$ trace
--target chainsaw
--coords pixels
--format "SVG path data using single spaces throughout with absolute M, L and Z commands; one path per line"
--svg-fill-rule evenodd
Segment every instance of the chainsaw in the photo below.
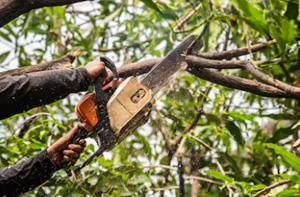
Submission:
M 100 59 L 105 65 L 112 72 L 114 76 L 113 80 L 108 84 L 103 87 L 104 81 L 103 77 L 98 77 L 95 83 L 95 93 L 86 95 L 76 106 L 76 113 L 82 123 L 77 133 L 72 137 L 71 144 L 78 144 L 80 140 L 89 137 L 94 138 L 99 146 L 98 150 L 73 171 L 76 173 L 91 162 L 96 157 L 102 155 L 104 151 L 110 150 L 118 144 L 140 126 L 146 123 L 149 117 L 154 101 L 154 95 L 165 86 L 174 78 L 176 73 L 187 68 L 187 64 L 185 61 L 184 53 L 193 46 L 193 50 L 200 51 L 201 44 L 195 46 L 196 36 L 190 36 L 172 51 L 162 60 L 154 66 L 150 72 L 140 81 L 133 76 L 121 81 L 119 78 L 115 64 L 108 57 L 101 57 Z M 70 169 L 65 165 L 66 172 L 70 175 L 71 173 Z

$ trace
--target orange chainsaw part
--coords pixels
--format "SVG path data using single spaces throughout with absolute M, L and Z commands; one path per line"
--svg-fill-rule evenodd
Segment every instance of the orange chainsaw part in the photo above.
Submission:
M 82 127 L 83 127 L 88 131 L 92 131 L 94 127 L 98 122 L 98 119 L 95 107 L 95 100 L 96 96 L 94 92 L 93 94 L 89 94 L 83 97 L 83 98 L 76 106 L 76 113 L 79 119 L 80 119 L 82 123 Z M 101 89 L 104 91 L 105 91 L 112 87 L 113 82 L 110 82 Z M 116 88 L 117 87 L 122 83 L 119 79 L 116 84 Z

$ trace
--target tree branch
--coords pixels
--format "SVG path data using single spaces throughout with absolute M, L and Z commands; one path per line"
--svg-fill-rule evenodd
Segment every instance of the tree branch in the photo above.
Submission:
M 105 52 L 118 51 L 124 49 L 126 50 L 130 48 L 137 48 L 141 47 L 141 44 L 148 43 L 152 41 L 154 39 L 147 39 L 147 40 L 136 43 L 131 44 L 126 46 L 117 47 L 109 48 L 100 48 L 96 50 L 100 52 Z
M 261 195 L 266 193 L 267 192 L 268 192 L 273 189 L 280 186 L 291 182 L 290 180 L 285 180 L 281 181 L 272 185 L 268 186 L 265 188 L 254 194 L 252 197 L 257 197 Z
M 214 70 L 210 69 L 201 69 L 189 68 L 189 72 L 197 76 L 198 77 L 211 82 L 221 85 L 225 86 L 225 87 L 237 89 L 256 94 L 262 96 L 267 97 L 286 98 L 290 98 L 299 99 L 300 95 L 295 95 L 289 94 L 281 90 L 271 86 L 251 80 L 242 78 L 239 77 L 226 75 Z
M 66 5 L 84 1 L 88 1 L 86 0 L 22 0 L 24 1 L 16 0 L 0 0 L 0 27 L 4 26 L 6 24 L 12 20 L 16 18 L 22 14 L 26 13 L 33 9 L 41 8 L 46 6 L 48 7 Z
M 64 69 L 72 67 L 72 64 L 75 59 L 80 53 L 80 51 L 77 51 L 73 53 L 68 53 L 68 54 L 58 59 L 55 59 L 51 61 L 43 63 L 30 66 L 27 66 L 15 69 L 2 72 L 0 72 L 0 77 L 6 75 L 11 75 L 13 76 L 20 75 L 28 73 L 44 71 L 47 70 Z
M 295 87 L 282 82 L 278 80 L 272 78 L 266 75 L 257 69 L 256 69 L 252 63 L 248 62 L 245 66 L 246 70 L 258 80 L 275 87 L 286 92 L 290 94 L 298 94 L 298 96 L 300 92 L 300 88 Z
M 248 47 L 241 48 L 233 50 L 228 51 L 216 52 L 211 52 L 199 54 L 197 56 L 208 59 L 213 59 L 217 60 L 226 59 L 228 60 L 233 58 L 249 54 L 249 48 L 252 52 L 252 53 L 260 51 L 266 48 L 271 45 L 275 45 L 276 44 L 276 40 L 272 40 L 265 43 L 260 43 L 252 46 L 248 48 Z

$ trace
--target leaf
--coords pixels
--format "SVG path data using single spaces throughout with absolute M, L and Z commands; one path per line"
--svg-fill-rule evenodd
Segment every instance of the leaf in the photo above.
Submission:
M 210 170 L 212 169 L 205 171 L 206 173 L 214 177 L 215 178 L 223 181 L 230 184 L 232 183 L 234 179 L 233 178 L 226 175 L 224 175 L 221 173 L 215 170 Z
M 3 63 L 6 59 L 10 53 L 10 51 L 9 51 L 2 53 L 0 56 L 0 63 Z
M 105 17 L 102 21 L 103 24 L 105 24 L 111 21 L 116 17 L 119 15 L 123 8 L 123 4 L 120 4 L 117 9 L 112 12 L 112 13 Z
M 160 9 L 159 9 L 158 5 L 151 0 L 141 0 L 145 5 L 153 9 L 158 12 L 163 16 L 164 15 Z
M 227 121 L 226 124 L 226 126 L 230 133 L 234 138 L 238 144 L 244 146 L 245 142 L 240 129 L 233 121 Z
M 290 127 L 286 128 L 281 128 L 276 130 L 271 138 L 267 140 L 267 142 L 276 143 L 281 140 L 286 138 L 295 133 L 295 130 L 290 128 Z
M 275 120 L 299 120 L 299 115 L 289 114 L 263 114 L 265 115 L 261 115 L 260 117 L 264 117 L 271 118 Z
M 1 31 L 0 32 L 0 37 L 1 37 L 6 40 L 10 42 L 12 42 L 12 41 L 9 36 L 10 34 L 5 33 Z
M 277 196 L 274 197 L 295 197 L 293 196 L 297 197 L 300 196 L 300 190 L 298 189 L 288 189 L 290 190 L 285 190 L 275 195 Z
M 268 32 L 268 24 L 264 17 L 262 13 L 263 12 L 259 10 L 246 0 L 233 0 L 231 1 L 235 7 L 243 12 L 246 23 L 258 31 L 262 34 L 266 36 L 266 32 Z
M 279 175 L 284 179 L 288 179 L 297 184 L 300 184 L 300 176 L 296 175 L 282 174 Z
M 134 177 L 132 180 L 132 184 L 135 184 L 133 185 L 149 182 L 151 182 L 151 179 L 147 176 L 143 174 L 135 176 Z
M 299 173 L 300 173 L 300 158 L 297 157 L 297 156 L 290 152 L 286 151 L 287 150 L 280 146 L 270 143 L 268 143 L 265 145 L 269 148 L 273 149 L 276 153 L 277 154 L 281 156 L 284 160 L 287 163 L 295 170 Z
M 41 143 L 35 142 L 34 144 L 32 141 L 29 145 L 30 148 L 34 150 L 39 150 L 45 147 L 45 145 Z
M 259 185 L 255 185 L 251 187 L 251 191 L 255 191 L 260 190 L 266 187 L 266 185 L 262 184 L 257 184 Z

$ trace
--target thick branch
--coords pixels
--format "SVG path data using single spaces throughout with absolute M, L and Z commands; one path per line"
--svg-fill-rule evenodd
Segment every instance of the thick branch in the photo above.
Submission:
M 189 55 L 186 58 L 186 60 L 189 64 L 190 66 L 200 68 L 205 68 L 224 69 L 239 69 L 244 68 L 246 63 L 248 63 L 248 61 L 224 61 L 207 59 L 200 57 Z
M 277 41 L 273 40 L 266 43 L 260 43 L 252 46 L 248 48 L 248 47 L 236 49 L 234 50 L 218 52 L 211 52 L 199 54 L 197 55 L 200 57 L 208 59 L 214 59 L 216 60 L 227 59 L 227 60 L 232 59 L 232 58 L 250 54 L 249 53 L 249 48 L 252 52 L 253 53 L 262 50 L 266 48 L 270 45 L 275 45 Z
M 252 63 L 248 62 L 245 66 L 246 70 L 258 80 L 275 87 L 284 91 L 288 93 L 295 94 L 300 94 L 300 88 L 292 86 L 288 84 L 282 82 L 278 80 L 272 78 L 263 73 L 257 69 L 256 69 Z
M 23 67 L 16 69 L 0 72 L 0 77 L 6 75 L 11 75 L 13 76 L 20 75 L 28 73 L 37 72 L 48 70 L 63 69 L 72 67 L 72 63 L 75 59 L 80 53 L 81 52 L 77 51 L 74 53 L 69 53 L 66 55 L 58 59 L 55 59 L 51 61 L 35 65 Z
M 22 0 L 24 1 L 16 0 L 0 0 L 0 27 L 4 26 L 6 24 L 12 20 L 25 13 L 28 12 L 33 9 L 40 8 L 47 6 L 48 7 L 66 5 L 84 1 L 88 1 L 86 0 Z
M 222 74 L 222 73 L 215 70 L 209 69 L 198 69 L 192 68 L 190 67 L 188 71 L 198 77 L 211 82 L 231 88 L 242 90 L 248 92 L 249 92 L 262 96 L 267 97 L 286 98 L 290 98 L 299 99 L 300 95 L 295 95 L 289 94 L 281 90 L 271 86 L 251 80 L 229 75 Z

